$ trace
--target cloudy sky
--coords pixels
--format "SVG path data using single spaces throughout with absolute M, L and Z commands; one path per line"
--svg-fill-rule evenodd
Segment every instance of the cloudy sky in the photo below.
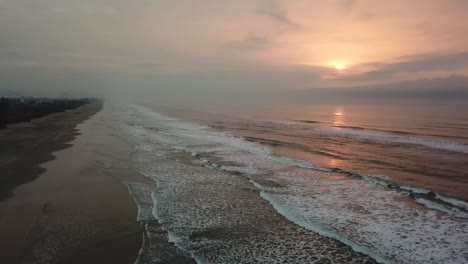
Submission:
M 396 0 L 392 1 L 370 0 L 240 0 L 232 1 L 210 0 L 35 0 L 0 0 L 0 88 L 40 94 L 45 92 L 56 93 L 63 90 L 84 93 L 126 94 L 156 92 L 163 94 L 175 94 L 187 91 L 228 93 L 234 91 L 270 91 L 370 85 L 421 79 L 429 79 L 468 74 L 468 0 Z

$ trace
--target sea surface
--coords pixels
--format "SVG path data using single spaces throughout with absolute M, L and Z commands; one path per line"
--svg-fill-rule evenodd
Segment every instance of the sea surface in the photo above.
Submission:
M 182 253 L 202 263 L 468 263 L 468 108 L 465 103 L 368 104 L 350 105 L 318 104 L 277 105 L 241 107 L 212 107 L 184 108 L 164 107 L 154 104 L 107 105 L 113 108 L 115 118 L 114 127 L 119 135 L 135 146 L 129 161 L 133 168 L 157 183 L 157 188 L 130 182 L 126 183 L 139 206 L 139 219 L 155 218 L 162 225 Z M 147 230 L 148 237 L 140 254 L 140 263 L 157 262 L 150 254 L 157 246 L 151 244 L 151 230 Z

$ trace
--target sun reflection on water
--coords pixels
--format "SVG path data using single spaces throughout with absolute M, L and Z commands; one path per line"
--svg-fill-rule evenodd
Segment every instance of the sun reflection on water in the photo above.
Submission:
M 340 168 L 342 164 L 342 161 L 338 159 L 330 159 L 329 162 L 329 167 L 334 168 Z
M 339 126 L 344 124 L 344 109 L 340 107 L 339 107 L 335 110 L 334 115 L 333 122 L 333 126 Z

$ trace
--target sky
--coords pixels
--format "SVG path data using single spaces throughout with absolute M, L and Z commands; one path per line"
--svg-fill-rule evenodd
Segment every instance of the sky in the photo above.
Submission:
M 232 94 L 254 93 L 264 94 L 321 88 L 382 86 L 391 89 L 390 83 L 402 83 L 423 80 L 424 85 L 435 79 L 468 76 L 468 0 L 396 0 L 392 1 L 370 0 L 240 0 L 232 1 L 210 0 L 28 0 L 0 0 L 0 90 L 10 90 L 33 95 L 55 95 L 62 93 L 96 96 L 155 96 L 176 98 L 185 95 L 220 95 L 228 98 Z

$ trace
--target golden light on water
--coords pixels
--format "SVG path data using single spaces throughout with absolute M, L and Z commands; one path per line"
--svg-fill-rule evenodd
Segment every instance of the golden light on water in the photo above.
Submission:
M 333 125 L 335 126 L 339 126 L 344 125 L 344 111 L 342 107 L 339 107 L 335 109 L 333 116 Z

